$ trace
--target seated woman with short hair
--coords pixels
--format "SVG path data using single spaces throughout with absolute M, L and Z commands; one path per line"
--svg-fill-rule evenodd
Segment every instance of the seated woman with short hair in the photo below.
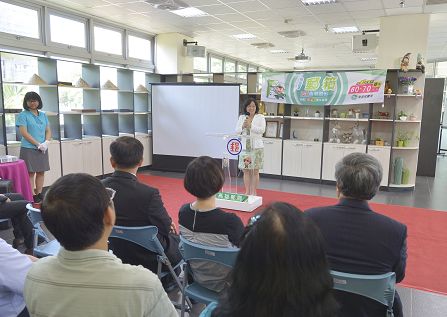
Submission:
M 244 227 L 242 222 L 239 217 L 234 214 L 226 212 L 216 207 L 216 200 L 215 196 L 222 188 L 224 181 L 222 169 L 213 158 L 206 156 L 195 158 L 188 166 L 185 175 L 184 182 L 184 186 L 187 191 L 196 197 L 196 201 L 184 205 L 180 208 L 179 215 L 179 224 L 180 234 L 189 241 L 209 246 L 224 247 L 238 246 Z M 194 280 L 204 287 L 214 291 L 219 292 L 225 288 L 227 277 L 230 271 L 228 268 L 214 263 L 199 261 L 191 261 L 190 265 L 193 273 Z
M 251 218 L 241 242 L 241 248 L 231 275 L 230 286 L 224 294 L 223 298 L 212 313 L 212 317 L 244 317 L 248 316 L 265 317 L 329 317 L 336 316 L 337 305 L 334 298 L 332 289 L 333 283 L 325 253 L 322 236 L 316 225 L 299 210 L 290 204 L 278 202 L 269 206 L 260 214 Z

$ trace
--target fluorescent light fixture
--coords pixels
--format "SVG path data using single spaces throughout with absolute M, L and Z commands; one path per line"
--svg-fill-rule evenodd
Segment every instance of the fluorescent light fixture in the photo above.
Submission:
M 327 4 L 336 3 L 336 0 L 301 0 L 301 2 L 305 5 L 316 5 Z
M 332 32 L 339 34 L 348 33 L 354 33 L 359 32 L 359 29 L 355 26 L 349 26 L 345 27 L 333 27 L 331 28 Z
M 63 56 L 53 55 L 49 55 L 49 57 L 53 59 L 65 61 L 70 62 L 74 62 L 88 64 L 89 62 L 89 60 L 88 59 L 72 58 Z
M 360 58 L 360 60 L 365 62 L 368 61 L 375 61 L 379 58 L 375 57 L 364 57 Z
M 187 7 L 187 8 L 176 10 L 174 10 L 170 11 L 170 12 L 183 17 L 187 18 L 196 17 L 206 16 L 209 14 L 199 9 L 192 7 Z
M 246 33 L 242 34 L 231 35 L 235 38 L 243 40 L 247 40 L 256 38 L 256 36 L 252 34 Z
M 284 50 L 278 49 L 274 50 L 270 50 L 270 53 L 275 54 L 282 54 L 289 53 L 289 52 Z

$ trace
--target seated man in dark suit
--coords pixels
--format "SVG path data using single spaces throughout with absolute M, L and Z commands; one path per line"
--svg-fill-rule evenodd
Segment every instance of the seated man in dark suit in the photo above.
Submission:
M 114 198 L 114 202 L 116 214 L 116 225 L 131 227 L 152 225 L 158 227 L 158 238 L 173 266 L 180 262 L 181 255 L 178 249 L 179 238 L 175 233 L 175 227 L 163 204 L 161 197 L 158 190 L 142 183 L 138 181 L 136 174 L 138 169 L 141 165 L 143 158 L 143 146 L 140 141 L 132 137 L 123 136 L 118 138 L 110 145 L 111 163 L 115 170 L 113 174 L 102 181 L 105 186 L 114 189 L 116 193 Z M 110 246 L 116 256 L 120 258 L 123 262 L 135 265 L 141 265 L 149 269 L 155 273 L 157 272 L 157 262 L 156 255 L 139 246 L 132 243 L 117 239 L 113 239 L 110 243 Z
M 335 174 L 337 195 L 340 200 L 335 206 L 320 207 L 308 210 L 305 214 L 314 220 L 320 228 L 326 242 L 328 259 L 332 270 L 349 273 L 371 275 L 395 272 L 397 282 L 402 281 L 405 275 L 407 252 L 406 244 L 407 230 L 405 225 L 371 210 L 367 201 L 374 197 L 380 185 L 382 177 L 382 167 L 377 159 L 367 154 L 359 153 L 353 153 L 345 157 L 336 164 Z M 379 303 L 367 298 L 354 294 L 337 291 L 336 298 L 341 305 L 340 317 L 385 317 L 385 307 Z M 393 309 L 395 317 L 402 316 L 402 306 L 397 291 Z
M 33 242 L 33 227 L 27 216 L 27 211 L 26 206 L 29 202 L 25 200 L 21 194 L 15 193 L 8 193 L 4 194 L 0 194 L 0 219 L 11 219 L 13 227 L 14 240 L 12 246 L 17 249 L 20 245 L 24 243 L 26 247 L 25 253 L 32 254 Z

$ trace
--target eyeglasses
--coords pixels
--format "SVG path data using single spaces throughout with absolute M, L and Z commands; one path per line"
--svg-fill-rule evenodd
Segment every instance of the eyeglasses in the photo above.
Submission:
M 114 189 L 107 187 L 105 188 L 109 196 L 111 201 L 113 201 L 114 197 L 115 197 L 116 191 Z

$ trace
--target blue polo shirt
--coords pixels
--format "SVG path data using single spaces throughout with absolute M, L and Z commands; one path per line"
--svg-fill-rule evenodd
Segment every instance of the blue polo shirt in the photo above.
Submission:
M 33 114 L 30 110 L 24 110 L 17 116 L 16 121 L 16 127 L 25 126 L 27 131 L 34 139 L 40 143 L 43 143 L 45 140 L 45 132 L 46 128 L 49 124 L 49 122 L 45 112 L 39 110 L 37 115 Z M 21 147 L 29 148 L 34 149 L 37 147 L 31 143 L 22 136 L 21 141 Z

